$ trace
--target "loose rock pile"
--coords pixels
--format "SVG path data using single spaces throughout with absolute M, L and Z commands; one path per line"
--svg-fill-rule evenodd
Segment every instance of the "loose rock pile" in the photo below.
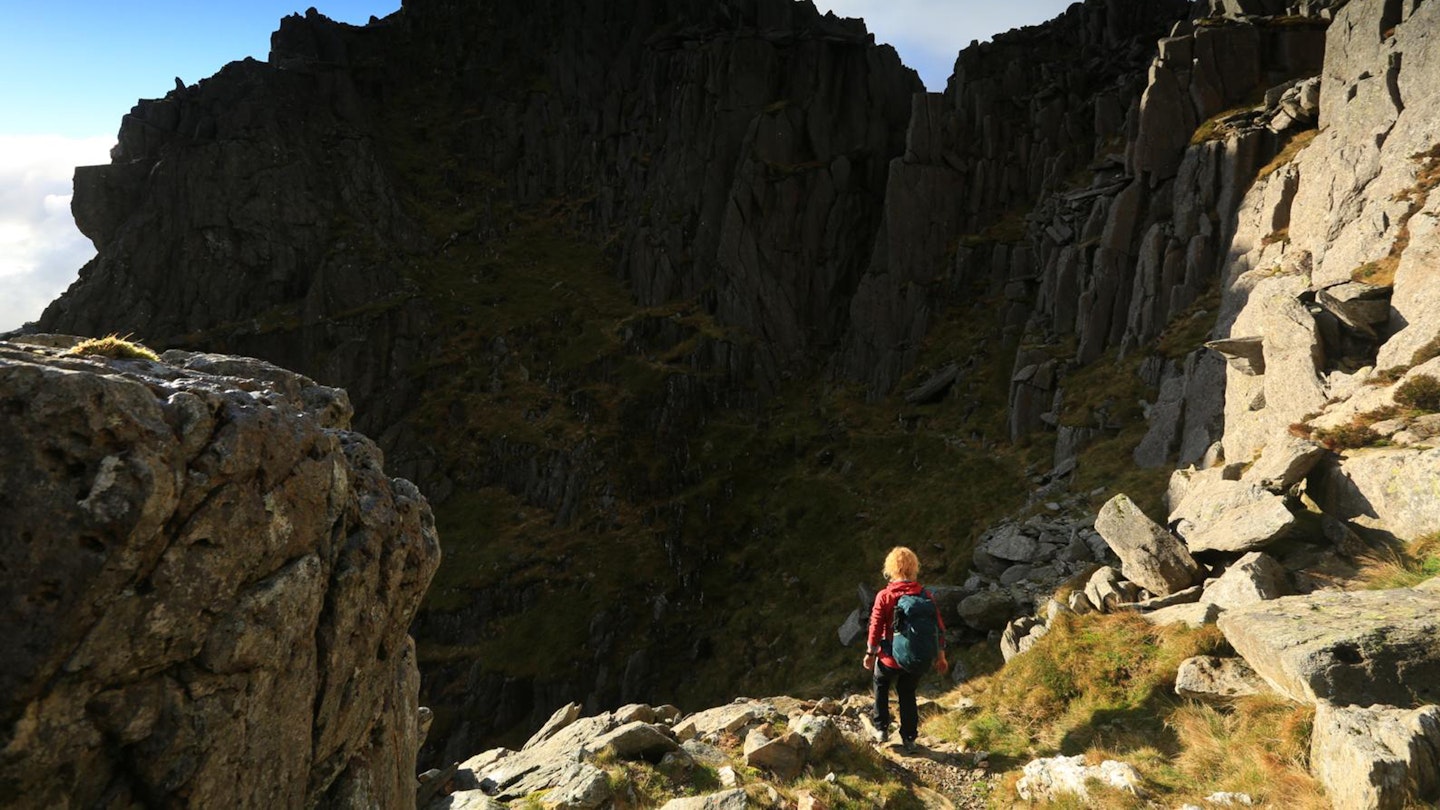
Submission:
M 674 706 L 633 705 L 582 719 L 578 703 L 562 707 L 519 750 L 493 749 L 444 769 L 421 774 L 418 806 L 432 810 L 503 807 L 508 802 L 535 800 L 546 810 L 588 810 L 634 800 L 617 792 L 631 789 L 610 779 L 606 769 L 618 763 L 645 761 L 665 776 L 680 794 L 692 792 L 695 784 L 708 784 L 712 778 L 696 779 L 697 771 L 706 769 L 719 784 L 694 795 L 683 795 L 663 805 L 666 810 L 713 810 L 746 807 L 753 803 L 774 807 L 789 806 L 778 791 L 804 772 L 832 781 L 846 770 L 843 759 L 856 749 L 868 747 L 859 718 L 871 706 L 868 698 L 810 701 L 779 697 L 764 700 L 741 698 L 732 703 L 686 715 Z M 930 760 L 960 759 L 958 750 L 939 745 L 926 753 Z M 934 711 L 927 700 L 921 712 Z M 807 796 L 798 799 L 806 807 Z

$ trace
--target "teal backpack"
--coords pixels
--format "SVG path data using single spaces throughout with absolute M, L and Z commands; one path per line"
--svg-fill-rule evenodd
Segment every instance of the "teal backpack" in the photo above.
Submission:
M 926 590 L 918 594 L 903 595 L 897 600 L 894 611 L 892 657 L 904 670 L 914 673 L 923 673 L 932 667 L 938 655 L 940 646 L 938 615 L 937 607 Z

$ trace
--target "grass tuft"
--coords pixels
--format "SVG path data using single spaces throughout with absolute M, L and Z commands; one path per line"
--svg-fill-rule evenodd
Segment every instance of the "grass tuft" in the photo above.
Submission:
M 1380 548 L 1362 559 L 1358 578 L 1364 588 L 1377 590 L 1412 587 L 1440 575 L 1440 531 L 1418 537 L 1401 547 Z
M 66 356 L 95 356 L 116 359 L 138 359 L 159 362 L 160 358 L 154 351 L 138 343 L 128 340 L 129 336 L 121 337 L 113 333 L 102 338 L 88 338 L 65 352 Z
M 1427 375 L 1416 374 L 1397 387 L 1394 394 L 1396 402 L 1401 405 L 1427 413 L 1440 412 L 1440 379 Z

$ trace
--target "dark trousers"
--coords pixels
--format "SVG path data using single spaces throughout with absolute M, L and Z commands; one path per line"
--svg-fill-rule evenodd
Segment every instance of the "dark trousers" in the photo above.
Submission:
M 892 682 L 896 691 L 900 723 L 900 733 L 902 740 L 914 740 L 918 733 L 918 714 L 916 700 L 916 691 L 921 674 L 887 667 L 877 660 L 873 674 L 873 688 L 874 710 L 872 719 L 878 729 L 887 729 L 890 724 L 889 694 Z

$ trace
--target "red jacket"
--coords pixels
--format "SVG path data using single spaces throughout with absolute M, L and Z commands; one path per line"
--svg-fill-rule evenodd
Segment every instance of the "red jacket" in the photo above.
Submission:
M 879 662 L 891 669 L 901 668 L 891 655 L 891 641 L 893 636 L 894 610 L 896 603 L 901 596 L 923 593 L 933 601 L 933 596 L 917 582 L 905 580 L 891 582 L 877 594 L 872 608 L 867 639 L 867 651 L 879 654 Z M 940 647 L 942 651 L 945 646 L 943 617 L 936 604 L 937 622 L 940 632 Z

